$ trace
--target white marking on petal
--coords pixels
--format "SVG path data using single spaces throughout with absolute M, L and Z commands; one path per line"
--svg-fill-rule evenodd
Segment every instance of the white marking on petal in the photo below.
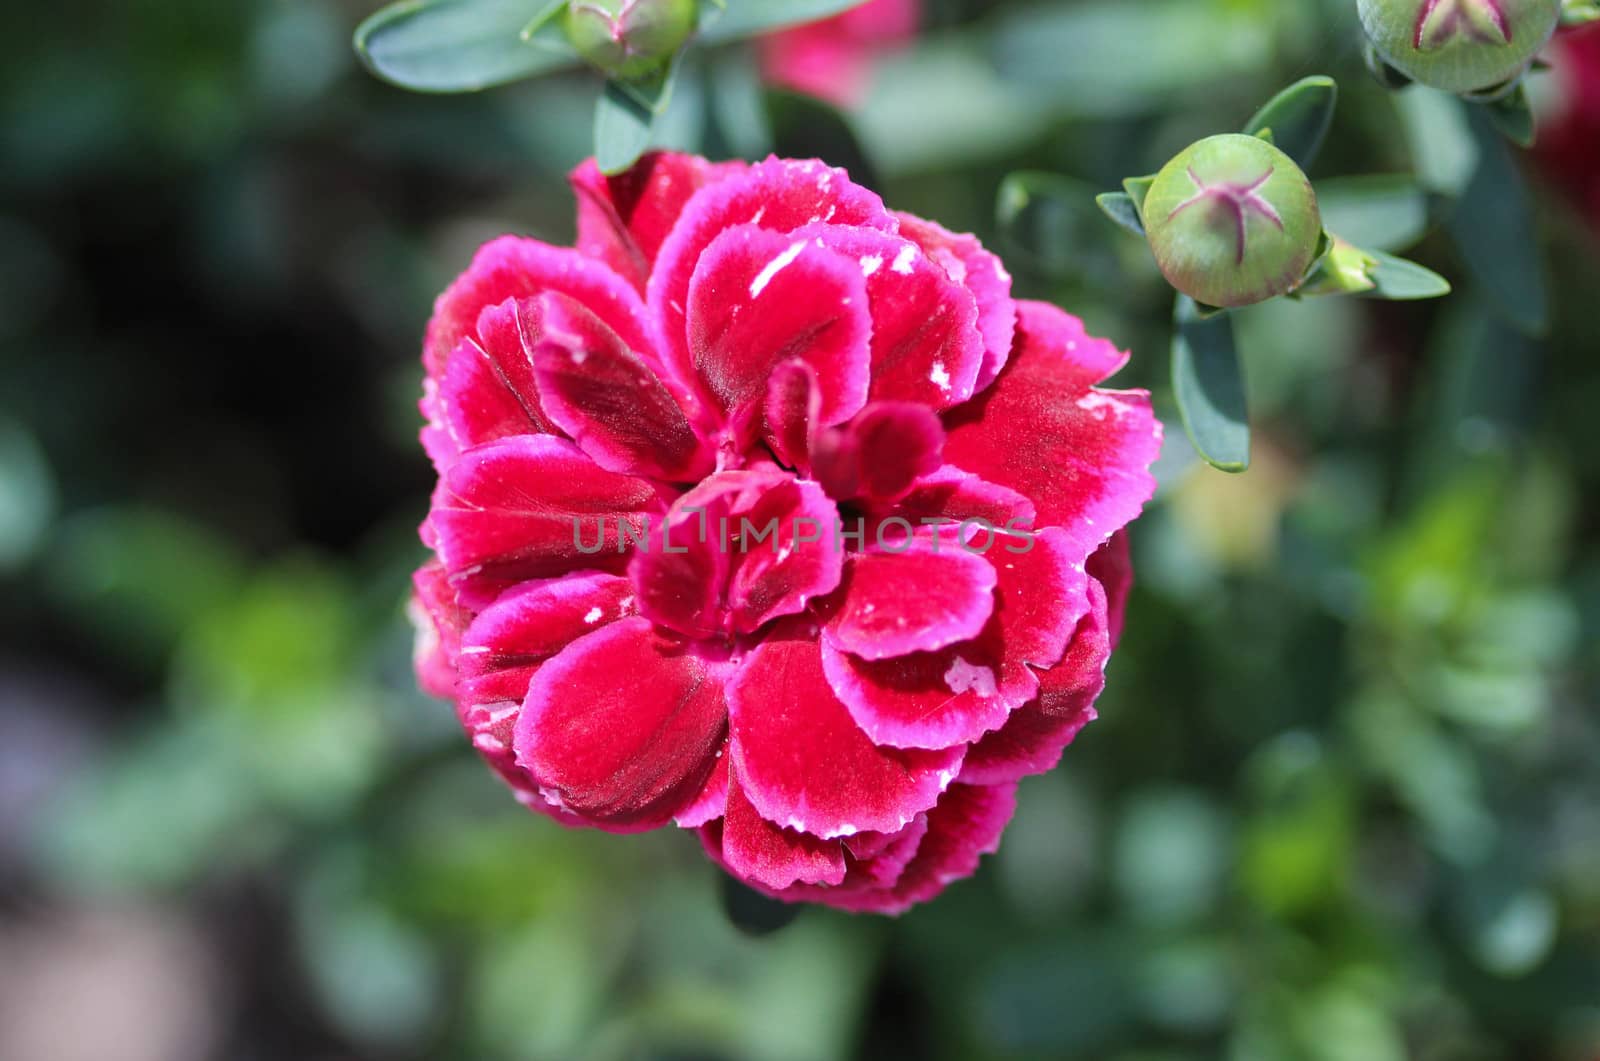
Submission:
M 928 378 L 942 390 L 946 391 L 950 390 L 951 377 L 944 364 L 941 360 L 936 360 L 933 365 Z
M 951 691 L 958 694 L 973 690 L 980 698 L 988 699 L 997 693 L 997 684 L 994 672 L 991 668 L 972 664 L 962 657 L 957 656 L 944 676 L 945 683 Z
M 603 610 L 598 606 L 593 606 L 585 615 L 583 621 L 587 624 L 592 624 L 598 621 L 603 615 Z
M 882 267 L 884 260 L 882 256 L 876 255 L 867 255 L 860 258 L 860 264 L 862 271 L 864 277 L 870 277 Z
M 917 250 L 914 245 L 908 244 L 899 251 L 891 266 L 892 271 L 904 275 L 910 275 L 913 270 L 912 266 Z
M 795 260 L 806 246 L 806 241 L 802 240 L 794 243 L 767 264 L 757 275 L 750 284 L 749 290 L 751 298 L 758 297 L 776 275 Z

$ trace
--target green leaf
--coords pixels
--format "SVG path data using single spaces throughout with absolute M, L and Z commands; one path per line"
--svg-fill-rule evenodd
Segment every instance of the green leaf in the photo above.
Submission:
M 1059 278 L 1069 277 L 1091 287 L 1119 274 L 1119 250 L 1095 205 L 1095 189 L 1086 182 L 1059 174 L 1039 171 L 1016 171 L 1002 181 L 997 197 L 996 222 L 1006 245 L 1006 256 L 1020 265 Z M 1116 194 L 1135 232 L 1139 233 L 1137 215 L 1128 196 Z
M 1235 345 L 1232 318 L 1224 314 L 1203 319 L 1195 302 L 1182 294 L 1177 299 L 1172 357 L 1172 373 L 1174 392 L 1186 431 L 1199 455 L 1218 470 L 1236 473 L 1247 469 L 1250 458 L 1250 437 L 1243 373 Z
M 710 44 L 722 43 L 832 16 L 859 5 L 865 0 L 733 0 L 725 4 L 702 5 L 699 41 Z
M 1505 318 L 1527 334 L 1542 334 L 1547 325 L 1549 308 L 1531 195 L 1512 153 L 1480 108 L 1463 103 L 1457 105 L 1467 111 L 1478 150 L 1478 165 L 1463 190 L 1447 225 L 1470 272 Z
M 650 146 L 656 120 L 664 113 L 669 103 L 679 64 L 676 60 L 656 78 L 640 82 L 607 81 L 597 103 L 594 132 L 596 162 L 603 173 L 613 175 L 627 170 Z
M 1427 193 L 1412 177 L 1401 175 L 1374 175 L 1340 178 L 1317 182 L 1316 191 L 1324 223 L 1327 228 L 1357 246 L 1382 250 L 1398 250 L 1413 244 L 1427 231 L 1429 220 L 1429 202 Z
M 580 61 L 552 16 L 562 8 L 562 0 L 404 0 L 379 11 L 358 26 L 354 40 L 356 51 L 368 69 L 385 81 L 415 91 L 436 93 L 471 92 L 571 66 Z
M 1418 300 L 1442 297 L 1451 293 L 1452 287 L 1444 277 L 1414 262 L 1377 251 L 1366 251 L 1367 255 L 1376 262 L 1367 275 L 1374 285 L 1367 297 L 1397 301 Z
M 1146 235 L 1141 218 L 1132 198 L 1128 194 L 1112 192 L 1098 195 L 1095 201 L 1102 211 L 1114 222 L 1126 230 L 1142 239 Z M 1002 190 L 1002 203 L 1004 203 L 1004 184 Z
M 1303 169 L 1309 169 L 1315 160 L 1331 124 L 1338 97 L 1337 86 L 1333 79 L 1325 76 L 1312 76 L 1304 79 L 1278 93 L 1253 116 L 1244 129 L 1247 135 L 1256 135 L 1270 129 L 1271 141 Z
M 1536 134 L 1536 121 L 1524 85 L 1519 83 L 1511 92 L 1500 98 L 1484 105 L 1484 112 L 1496 128 L 1511 141 L 1524 148 L 1533 147 Z

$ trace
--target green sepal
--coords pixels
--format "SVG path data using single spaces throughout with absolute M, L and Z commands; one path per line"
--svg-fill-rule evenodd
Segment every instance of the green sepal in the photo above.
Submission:
M 1131 196 L 1120 192 L 1108 192 L 1096 196 L 1096 203 L 1105 215 L 1122 228 L 1141 239 L 1147 236 L 1138 210 Z
M 1138 213 L 1143 225 L 1143 209 L 1145 200 L 1151 187 L 1155 183 L 1156 175 L 1152 174 L 1144 176 L 1128 178 L 1123 181 L 1123 186 Z
M 1319 75 L 1305 78 L 1279 92 L 1252 117 L 1243 130 L 1248 135 L 1260 135 L 1294 160 L 1302 169 L 1310 170 L 1330 129 L 1338 97 L 1337 83 L 1331 78 Z
M 1395 301 L 1418 300 L 1441 297 L 1450 293 L 1453 288 L 1445 278 L 1414 262 L 1382 252 L 1362 248 L 1332 235 L 1332 249 L 1297 292 L 1295 297 L 1310 297 L 1334 295 L 1352 295 Z
M 1203 315 L 1194 300 L 1179 294 L 1175 308 L 1175 328 L 1172 349 L 1172 378 L 1174 393 L 1185 430 L 1200 457 L 1215 468 L 1232 474 L 1247 470 L 1250 460 L 1250 433 L 1243 373 L 1236 347 L 1232 318 L 1225 314 Z
M 1309 273 L 1305 282 L 1295 291 L 1295 297 L 1310 297 L 1357 294 L 1372 291 L 1376 285 L 1371 275 L 1378 263 L 1371 254 L 1337 237 L 1331 237 L 1331 249 Z M 1324 230 L 1324 239 L 1330 238 L 1330 234 Z

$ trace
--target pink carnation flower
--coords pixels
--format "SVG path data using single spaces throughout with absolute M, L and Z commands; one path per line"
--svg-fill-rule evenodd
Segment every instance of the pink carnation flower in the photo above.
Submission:
M 839 107 L 854 105 L 864 94 L 870 77 L 872 60 L 880 53 L 910 41 L 916 34 L 920 16 L 921 0 L 870 0 L 866 3 L 829 18 L 767 35 L 758 40 L 763 75 L 769 82 L 832 102 Z
M 738 878 L 773 896 L 892 913 L 933 896 L 996 848 L 1020 777 L 1050 769 L 1093 712 L 1132 576 L 1122 530 L 1151 495 L 1161 432 L 1145 393 L 1096 389 L 1126 358 L 1052 305 L 1011 300 L 1009 275 L 975 239 L 885 208 L 877 196 L 817 161 L 714 165 L 693 156 L 658 154 L 616 179 L 585 163 L 571 177 L 580 202 L 576 249 L 507 237 L 489 243 L 439 300 L 426 337 L 423 441 L 441 476 L 422 535 L 436 557 L 416 574 L 417 668 L 425 688 L 452 699 L 476 748 L 526 805 L 566 824 L 628 833 L 674 824 L 697 831 L 710 856 Z

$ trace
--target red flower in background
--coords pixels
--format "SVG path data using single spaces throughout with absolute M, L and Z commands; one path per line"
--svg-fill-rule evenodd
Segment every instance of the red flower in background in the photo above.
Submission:
M 1549 55 L 1563 88 L 1562 99 L 1554 115 L 1541 121 L 1536 153 L 1545 171 L 1564 188 L 1600 231 L 1600 24 L 1558 35 Z
M 425 343 L 424 443 L 441 476 L 422 535 L 437 556 L 416 575 L 419 677 L 429 690 L 452 699 L 476 747 L 528 806 L 566 823 L 624 832 L 676 825 L 698 830 L 708 853 L 734 875 L 771 895 L 897 913 L 969 873 L 999 841 L 1019 777 L 1049 769 L 1092 714 L 1132 576 L 1122 529 L 1150 496 L 1161 431 L 1144 393 L 1096 389 L 1126 358 L 1052 305 L 1011 301 L 1009 276 L 977 240 L 886 209 L 878 197 L 822 163 L 772 159 L 750 167 L 662 153 L 618 178 L 603 178 L 591 161 L 574 173 L 580 227 L 575 250 L 509 237 L 490 242 L 438 301 Z
M 833 17 L 767 35 L 758 41 L 763 73 L 769 82 L 829 101 L 842 108 L 857 103 L 867 89 L 873 59 L 882 52 L 910 41 L 917 32 L 922 0 L 872 0 Z

